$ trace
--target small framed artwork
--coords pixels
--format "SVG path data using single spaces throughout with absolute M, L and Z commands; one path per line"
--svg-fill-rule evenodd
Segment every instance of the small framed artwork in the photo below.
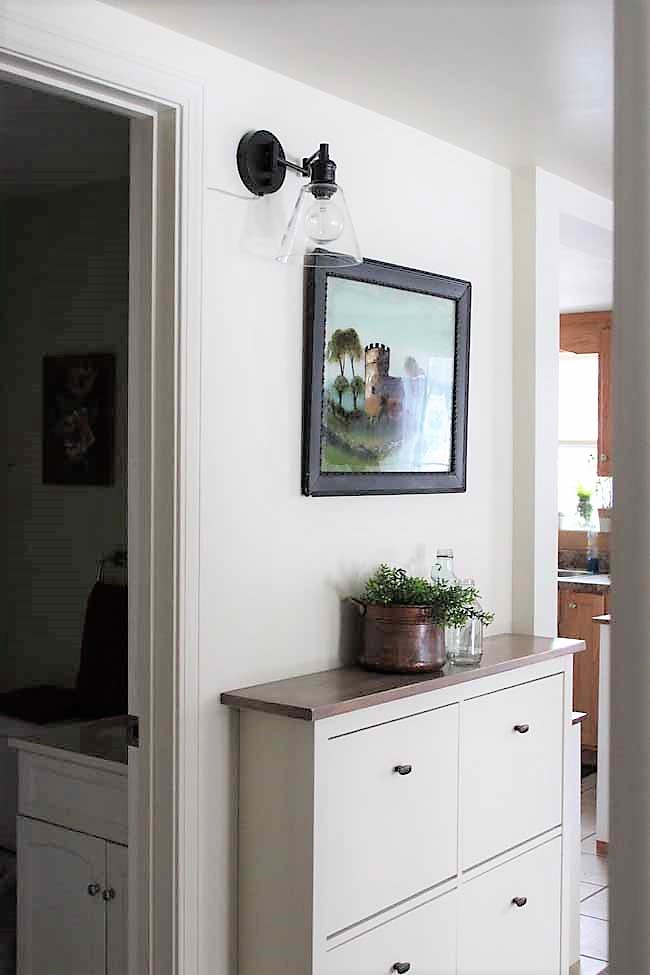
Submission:
M 114 354 L 83 354 L 85 355 L 47 356 L 43 358 L 43 483 L 71 485 L 108 485 L 113 483 L 114 477 L 115 367 Z
M 306 273 L 305 360 L 302 485 L 303 494 L 317 496 L 461 492 L 465 491 L 469 366 L 471 285 L 466 281 L 366 259 L 361 265 L 340 269 L 310 268 Z

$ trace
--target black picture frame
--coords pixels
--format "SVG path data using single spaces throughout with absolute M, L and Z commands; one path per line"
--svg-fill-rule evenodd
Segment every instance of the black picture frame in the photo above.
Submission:
M 366 259 L 362 264 L 345 268 L 310 267 L 305 269 L 305 301 L 302 477 L 302 494 L 308 496 L 347 496 L 446 493 L 457 493 L 466 491 L 468 402 L 470 349 L 471 286 L 468 281 L 374 260 Z M 451 454 L 449 471 L 440 472 L 328 472 L 321 469 L 324 437 L 326 433 L 324 422 L 328 285 L 334 277 L 449 299 L 455 303 L 455 348 L 453 370 L 453 405 L 451 419 Z
M 44 484 L 57 485 L 106 486 L 114 483 L 115 409 L 115 355 L 111 353 L 45 356 L 43 360 L 42 413 L 42 479 Z

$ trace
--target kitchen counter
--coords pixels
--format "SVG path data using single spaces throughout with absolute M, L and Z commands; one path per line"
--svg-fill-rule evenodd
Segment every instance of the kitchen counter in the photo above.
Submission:
M 471 667 L 446 665 L 439 674 L 387 674 L 371 672 L 358 667 L 346 667 L 226 692 L 221 695 L 221 703 L 237 708 L 261 711 L 312 721 L 357 710 L 504 672 L 559 656 L 576 653 L 585 649 L 584 641 L 578 640 L 505 634 L 486 638 L 482 663 Z
M 109 768 L 113 771 L 127 774 L 128 751 L 127 744 L 127 716 L 120 716 L 87 723 L 73 723 L 44 728 L 42 732 L 24 737 L 10 739 L 9 743 L 12 747 L 38 754 L 57 757 L 58 752 L 74 753 L 74 761 L 92 767 Z
M 610 575 L 604 574 L 577 573 L 573 575 L 558 575 L 558 586 L 570 587 L 573 590 L 580 592 L 586 592 L 603 594 L 607 594 L 610 590 L 611 582 Z

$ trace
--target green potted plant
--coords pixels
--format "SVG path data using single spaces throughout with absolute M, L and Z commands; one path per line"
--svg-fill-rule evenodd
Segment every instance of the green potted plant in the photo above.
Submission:
M 588 525 L 591 521 L 593 510 L 592 497 L 593 491 L 580 483 L 577 486 L 577 512 L 582 521 Z
M 445 627 L 462 627 L 474 618 L 485 624 L 492 621 L 493 615 L 482 610 L 478 604 L 479 593 L 473 585 L 443 580 L 430 581 L 424 578 L 409 575 L 402 569 L 382 564 L 367 581 L 362 599 L 351 600 L 358 606 L 363 618 L 363 635 L 360 662 L 362 666 L 374 670 L 403 673 L 439 671 L 446 663 Z

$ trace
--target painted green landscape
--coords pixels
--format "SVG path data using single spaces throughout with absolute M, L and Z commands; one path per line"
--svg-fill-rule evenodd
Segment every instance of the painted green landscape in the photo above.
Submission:
M 447 472 L 451 462 L 455 333 L 455 302 L 447 299 L 354 280 L 332 277 L 328 284 L 321 454 L 321 470 L 326 473 L 393 472 Z

